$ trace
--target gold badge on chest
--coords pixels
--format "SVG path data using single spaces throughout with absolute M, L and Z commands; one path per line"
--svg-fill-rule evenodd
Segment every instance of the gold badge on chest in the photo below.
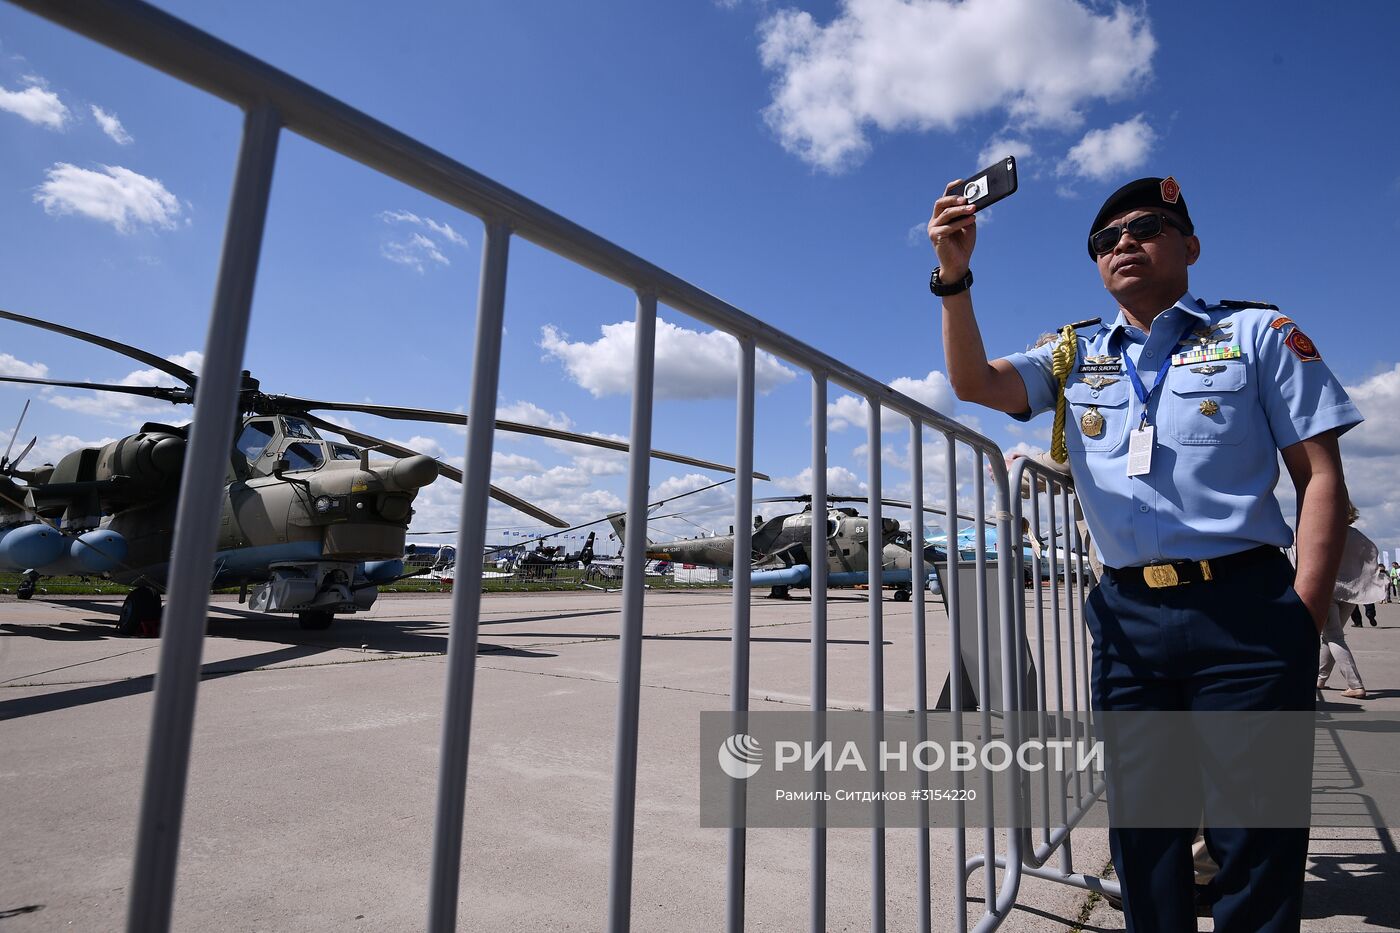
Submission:
M 1097 438 L 1102 434 L 1105 424 L 1105 419 L 1096 407 L 1091 407 L 1081 417 L 1081 430 L 1086 437 Z
M 1200 403 L 1199 409 L 1202 414 L 1208 416 L 1214 416 L 1220 411 L 1219 406 L 1217 402 L 1213 400 L 1207 399 Z

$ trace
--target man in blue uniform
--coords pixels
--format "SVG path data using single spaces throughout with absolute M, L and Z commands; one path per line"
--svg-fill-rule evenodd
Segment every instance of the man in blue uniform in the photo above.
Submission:
M 954 181 L 936 203 L 928 228 L 939 262 L 930 287 L 941 299 L 947 373 L 957 396 L 1023 418 L 1056 409 L 1054 456 L 1069 462 L 1090 530 L 1106 570 L 1084 613 L 1094 636 L 1093 706 L 1102 711 L 1312 710 L 1314 661 L 1340 558 L 1347 503 L 1337 437 L 1362 418 L 1299 325 L 1268 305 L 1238 301 L 1203 302 L 1188 292 L 1188 269 L 1202 255 L 1183 193 L 1173 178 L 1142 178 L 1110 195 L 1089 227 L 1088 253 L 1119 310 L 1108 322 L 1069 326 L 1055 344 L 989 362 L 973 311 L 970 262 L 976 239 L 975 211 Z M 1206 829 L 1207 843 L 1221 868 L 1212 885 L 1216 929 L 1225 933 L 1298 930 L 1308 829 Z M 1190 828 L 1118 828 L 1109 834 L 1129 931 L 1195 930 Z M 1280 451 L 1298 494 L 1296 573 L 1281 551 L 1295 540 L 1274 496 Z M 1290 776 L 1251 774 L 1251 744 L 1242 738 L 1225 772 L 1240 782 L 1287 782 Z M 1210 786 L 1202 788 L 1209 825 L 1213 798 Z M 1117 775 L 1108 775 L 1111 813 Z

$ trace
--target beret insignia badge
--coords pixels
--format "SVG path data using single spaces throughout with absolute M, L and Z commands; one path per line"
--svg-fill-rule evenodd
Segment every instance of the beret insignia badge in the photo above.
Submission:
M 1174 204 L 1178 203 L 1181 192 L 1180 186 L 1173 177 L 1169 176 L 1162 180 L 1160 186 L 1161 200 L 1168 204 Z

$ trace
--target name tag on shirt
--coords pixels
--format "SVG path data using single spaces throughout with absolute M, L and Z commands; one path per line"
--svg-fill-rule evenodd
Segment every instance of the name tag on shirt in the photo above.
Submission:
M 1127 475 L 1131 477 L 1150 474 L 1155 435 L 1155 427 L 1149 424 L 1131 432 L 1128 456 Z
M 1172 360 L 1172 366 L 1181 366 L 1220 360 L 1236 359 L 1242 357 L 1241 348 L 1239 344 L 1225 345 L 1215 345 L 1200 347 L 1173 355 Z

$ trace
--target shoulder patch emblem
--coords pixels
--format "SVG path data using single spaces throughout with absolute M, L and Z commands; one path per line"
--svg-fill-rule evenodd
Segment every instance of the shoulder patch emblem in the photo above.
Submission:
M 1275 330 L 1281 330 L 1284 326 L 1294 323 L 1292 319 L 1285 316 L 1280 316 L 1271 322 L 1269 326 Z
M 1296 325 L 1285 340 L 1285 343 L 1298 359 L 1305 362 L 1322 360 L 1315 344 Z

